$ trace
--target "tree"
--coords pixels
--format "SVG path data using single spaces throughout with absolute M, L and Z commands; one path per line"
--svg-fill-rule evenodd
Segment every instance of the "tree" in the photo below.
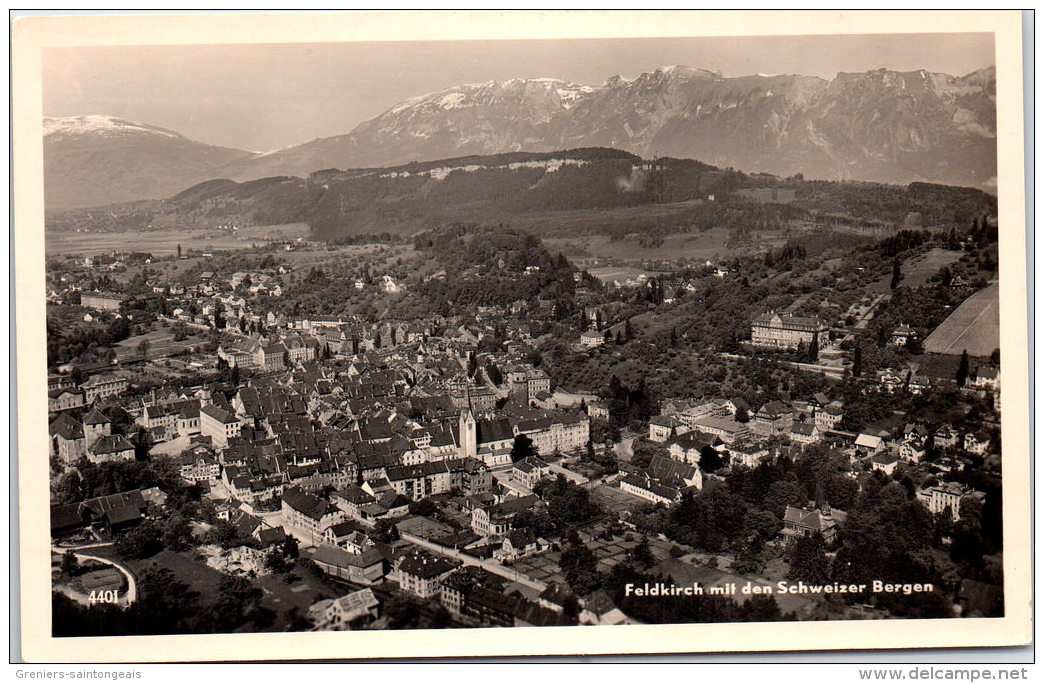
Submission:
M 409 511 L 411 515 L 430 517 L 438 512 L 438 507 L 432 502 L 430 498 L 425 498 L 418 501 L 414 501 L 409 504 Z
M 148 353 L 150 345 L 147 339 L 143 339 L 137 346 L 137 350 L 140 355 L 147 358 Z
M 297 540 L 292 536 L 287 536 L 283 542 L 272 546 L 267 553 L 265 561 L 267 567 L 278 573 L 287 573 L 291 571 L 299 555 L 299 546 Z
M 79 575 L 80 565 L 78 560 L 72 551 L 68 550 L 63 554 L 60 568 L 62 573 L 71 576 Z
M 511 451 L 511 456 L 512 462 L 517 462 L 529 457 L 534 457 L 538 455 L 538 451 L 529 437 L 524 434 L 518 434 L 514 440 Z
M 118 556 L 129 559 L 139 559 L 151 556 L 163 550 L 162 532 L 153 522 L 145 521 L 126 533 L 115 542 L 114 550 Z
M 862 372 L 862 353 L 861 346 L 857 345 L 853 353 L 852 375 L 855 377 L 859 377 Z
M 793 541 L 787 554 L 787 558 L 789 566 L 788 578 L 796 581 L 800 580 L 812 584 L 823 584 L 827 582 L 830 576 L 830 570 L 829 561 L 825 553 L 825 543 L 822 535 L 817 533 L 811 536 L 802 536 Z
M 962 388 L 965 384 L 969 373 L 969 358 L 966 348 L 962 353 L 960 362 L 956 374 L 956 381 L 958 386 Z
M 182 249 L 180 244 L 177 244 L 177 259 L 181 260 L 182 254 Z
M 190 520 L 179 512 L 174 512 L 162 526 L 162 544 L 168 549 L 177 552 L 184 551 L 196 544 Z
M 897 255 L 893 262 L 892 274 L 890 284 L 890 289 L 896 289 L 902 279 L 901 264 Z
M 580 542 L 570 542 L 563 551 L 560 558 L 559 564 L 570 587 L 579 595 L 586 595 L 596 590 L 601 584 L 602 580 L 597 567 L 597 559 L 592 551 Z
M 503 381 L 503 376 L 501 370 L 494 363 L 487 361 L 485 365 L 486 373 L 491 382 L 498 387 L 502 385 Z
M 809 363 L 817 363 L 819 355 L 819 348 L 818 333 L 813 336 L 813 337 L 807 350 L 807 356 Z
M 632 549 L 628 554 L 628 559 L 645 568 L 650 568 L 656 564 L 656 559 L 651 550 L 647 538 L 643 537 L 639 544 Z

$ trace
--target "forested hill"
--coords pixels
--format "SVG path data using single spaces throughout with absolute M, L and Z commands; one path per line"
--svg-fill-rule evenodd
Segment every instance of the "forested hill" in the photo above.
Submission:
M 560 254 L 552 256 L 537 237 L 524 232 L 510 229 L 454 225 L 423 232 L 414 237 L 414 247 L 431 261 L 430 269 L 438 271 L 428 279 L 423 289 L 435 311 L 443 315 L 460 308 L 481 305 L 505 306 L 515 301 L 534 302 L 538 299 L 549 300 L 559 318 L 575 312 L 573 265 Z
M 919 183 L 903 186 L 848 182 L 805 181 L 800 177 L 784 178 L 763 174 L 749 175 L 687 159 L 659 159 L 651 163 L 626 152 L 599 147 L 546 153 L 513 153 L 482 157 L 466 157 L 380 169 L 322 170 L 305 178 L 281 176 L 246 182 L 218 179 L 196 185 L 166 199 L 49 214 L 47 229 L 99 231 L 308 223 L 315 238 L 334 241 L 355 236 L 387 233 L 409 234 L 451 223 L 514 224 L 546 234 L 559 234 L 566 230 L 593 233 L 609 231 L 627 209 L 658 205 L 655 219 L 624 220 L 632 231 L 662 227 L 669 230 L 698 230 L 739 222 L 772 206 L 785 220 L 831 220 L 909 226 L 912 216 L 917 225 L 947 227 L 973 216 L 995 212 L 996 198 L 977 190 Z M 651 220 L 665 225 L 645 225 Z

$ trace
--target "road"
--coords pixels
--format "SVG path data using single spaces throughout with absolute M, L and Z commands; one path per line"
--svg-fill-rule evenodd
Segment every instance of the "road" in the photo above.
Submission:
M 541 592 L 547 588 L 547 584 L 530 578 L 507 566 L 501 564 L 495 560 L 484 560 L 467 555 L 458 551 L 441 546 L 409 534 L 402 534 L 402 538 L 416 545 L 443 556 L 462 562 L 466 565 L 473 566 L 479 566 L 506 579 L 520 583 Z
M 63 554 L 71 550 L 76 558 L 80 561 L 90 560 L 113 567 L 123 575 L 127 583 L 127 590 L 119 599 L 119 604 L 125 607 L 135 602 L 137 598 L 137 589 L 136 580 L 133 574 L 123 566 L 111 559 L 89 554 L 78 552 L 78 550 L 110 546 L 113 542 L 104 542 L 69 548 L 63 548 L 52 546 L 52 551 L 59 554 Z

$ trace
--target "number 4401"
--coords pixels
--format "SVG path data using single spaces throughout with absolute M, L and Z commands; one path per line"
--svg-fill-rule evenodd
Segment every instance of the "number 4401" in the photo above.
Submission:
M 96 604 L 101 603 L 116 604 L 118 601 L 117 591 L 113 590 L 106 590 L 102 591 L 92 590 L 89 595 L 89 604 Z

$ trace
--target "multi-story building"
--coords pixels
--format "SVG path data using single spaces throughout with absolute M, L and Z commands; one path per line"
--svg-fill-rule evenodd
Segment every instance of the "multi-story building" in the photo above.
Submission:
M 217 448 L 223 448 L 227 447 L 229 439 L 239 437 L 241 433 L 241 423 L 233 414 L 214 404 L 210 404 L 200 409 L 199 413 L 200 425 L 200 434 L 211 437 L 213 445 Z
M 81 292 L 81 306 L 98 310 L 115 311 L 119 311 L 121 305 L 127 298 L 125 295 L 108 292 L 94 291 L 94 292 Z
M 108 374 L 99 374 L 91 377 L 79 387 L 83 390 L 86 404 L 92 404 L 96 399 L 119 394 L 125 391 L 128 387 L 128 383 L 127 379 L 116 375 Z
M 691 424 L 694 429 L 707 434 L 719 437 L 724 443 L 729 444 L 749 436 L 750 430 L 747 425 L 730 419 L 706 416 L 693 420 Z
M 295 488 L 283 490 L 281 508 L 286 531 L 306 542 L 316 544 L 321 542 L 327 528 L 345 520 L 344 512 L 328 501 L 324 499 Z
M 52 446 L 52 455 L 57 456 L 63 463 L 70 464 L 84 457 L 86 453 L 86 443 L 82 425 L 67 414 L 62 413 L 50 424 L 50 431 Z
M 660 415 L 650 419 L 649 426 L 649 440 L 654 442 L 661 443 L 665 442 L 677 433 L 683 433 L 690 429 L 675 417 Z
M 57 388 L 48 391 L 48 408 L 49 412 L 58 412 L 81 407 L 85 405 L 85 396 L 84 391 L 70 388 Z
M 456 458 L 427 462 L 415 465 L 390 466 L 386 468 L 386 478 L 395 492 L 415 501 L 434 495 L 448 492 L 456 488 L 469 495 L 475 495 L 489 491 L 492 485 L 492 475 L 484 462 L 474 458 Z
M 782 534 L 789 536 L 813 536 L 820 533 L 827 544 L 831 543 L 836 540 L 838 520 L 829 506 L 824 506 L 822 510 L 800 508 L 788 505 L 784 516 Z
M 920 492 L 930 511 L 935 514 L 943 514 L 947 511 L 954 523 L 960 519 L 960 502 L 969 493 L 969 489 L 956 482 L 946 482 Z
M 532 508 L 539 500 L 534 494 L 520 497 L 510 498 L 498 504 L 490 506 L 478 506 L 472 510 L 471 528 L 475 533 L 493 540 L 499 540 L 511 530 L 511 525 L 514 515 L 519 511 Z
M 843 418 L 843 408 L 840 402 L 835 401 L 821 407 L 816 407 L 814 411 L 814 420 L 819 431 L 823 432 L 836 429 Z
M 590 418 L 584 414 L 559 413 L 533 419 L 519 420 L 515 426 L 515 433 L 524 435 L 530 438 L 538 452 L 544 455 L 555 453 L 571 453 L 580 451 L 586 448 L 590 440 Z
M 398 582 L 401 590 L 411 593 L 423 599 L 439 596 L 443 582 L 449 574 L 459 567 L 460 563 L 440 556 L 436 556 L 419 549 L 408 551 L 395 560 L 393 570 L 389 578 Z
M 756 348 L 793 350 L 802 345 L 807 346 L 829 329 L 818 318 L 802 317 L 771 311 L 756 318 L 751 325 L 751 343 Z
M 550 465 L 538 457 L 528 457 L 513 464 L 512 475 L 514 479 L 531 490 L 542 478 L 549 476 L 551 471 Z

